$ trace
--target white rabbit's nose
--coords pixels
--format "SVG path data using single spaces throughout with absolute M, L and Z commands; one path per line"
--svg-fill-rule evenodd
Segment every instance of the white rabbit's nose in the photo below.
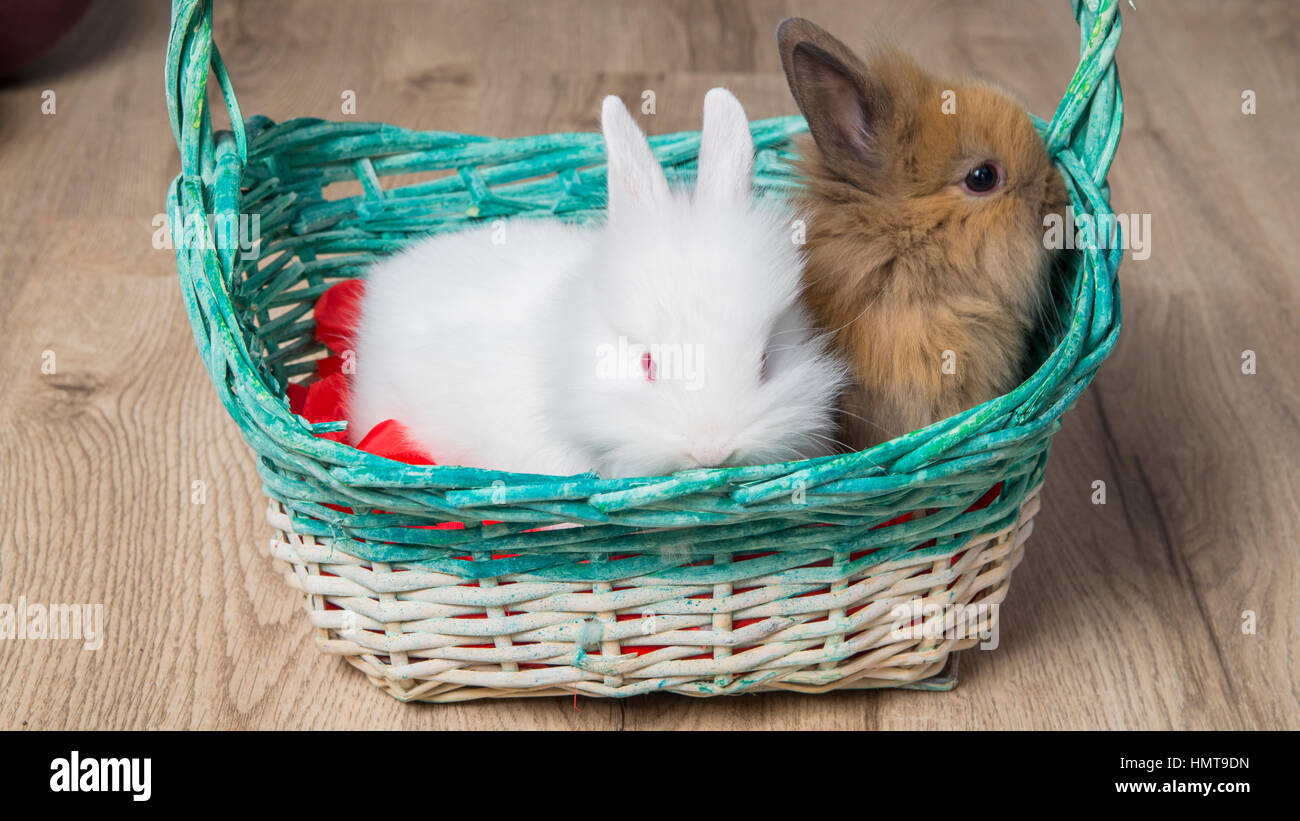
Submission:
M 724 446 L 703 446 L 692 449 L 687 456 L 700 467 L 713 467 L 725 464 L 734 454 L 734 450 Z

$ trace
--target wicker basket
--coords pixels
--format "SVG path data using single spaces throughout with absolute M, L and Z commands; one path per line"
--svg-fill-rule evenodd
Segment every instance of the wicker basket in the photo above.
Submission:
M 174 0 L 166 70 L 166 98 L 183 169 L 168 192 L 169 215 L 191 233 L 176 246 L 180 283 L 195 337 L 218 394 L 254 451 L 270 504 L 271 554 L 287 563 L 286 581 L 303 594 L 320 648 L 344 657 L 399 700 L 441 701 L 529 695 L 625 696 L 658 691 L 704 696 L 763 691 L 910 686 L 944 689 L 955 683 L 944 662 L 980 638 L 934 627 L 965 605 L 978 605 L 983 629 L 991 628 L 1032 526 L 1051 437 L 1118 337 L 1118 250 L 1076 250 L 1058 284 L 1060 331 L 1040 340 L 1037 371 L 1012 393 L 864 452 L 793 463 L 697 471 L 638 479 L 522 475 L 467 468 L 400 464 L 315 435 L 339 425 L 314 425 L 289 411 L 285 384 L 309 378 L 323 349 L 314 339 L 313 306 L 322 291 L 419 235 L 528 211 L 577 220 L 599 217 L 604 193 L 603 145 L 599 134 L 557 134 L 506 140 L 364 123 L 242 118 L 211 32 L 211 0 Z M 1080 65 L 1051 122 L 1035 121 L 1066 178 L 1076 213 L 1110 214 L 1106 174 L 1120 134 L 1122 104 L 1113 57 L 1121 26 L 1115 0 L 1074 0 L 1082 41 Z M 788 165 L 790 139 L 807 128 L 799 117 L 754 122 L 756 188 L 781 197 L 797 182 Z M 692 178 L 700 136 L 692 131 L 650 139 L 671 180 Z M 260 219 L 260 252 L 244 253 L 227 233 L 242 214 Z M 233 130 L 214 132 L 206 97 L 210 69 L 220 86 Z M 383 176 L 427 172 L 425 181 L 385 191 Z M 359 180 L 362 194 L 341 197 L 331 184 Z M 454 520 L 464 529 L 427 528 Z

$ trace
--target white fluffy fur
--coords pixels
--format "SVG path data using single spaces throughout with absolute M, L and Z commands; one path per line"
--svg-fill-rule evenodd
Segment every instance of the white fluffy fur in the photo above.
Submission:
M 799 299 L 802 258 L 792 240 L 788 213 L 753 206 L 750 187 L 753 147 L 743 109 L 731 93 L 716 88 L 707 95 L 696 197 L 671 191 L 640 130 L 616 96 L 603 101 L 602 124 L 609 161 L 609 219 L 605 226 L 585 228 L 521 219 L 506 223 L 504 244 L 493 244 L 491 227 L 433 237 L 376 266 L 369 272 L 358 337 L 350 431 L 358 438 L 384 418 L 398 418 L 439 462 L 532 473 L 569 474 L 593 470 L 610 477 L 660 474 L 693 467 L 778 461 L 826 453 L 835 401 L 847 378 L 844 366 L 828 352 Z M 645 380 L 636 355 L 628 359 L 625 378 L 610 378 L 598 354 L 618 350 L 620 336 L 630 345 L 680 346 L 700 354 L 691 378 Z M 760 370 L 764 352 L 769 353 L 766 379 Z

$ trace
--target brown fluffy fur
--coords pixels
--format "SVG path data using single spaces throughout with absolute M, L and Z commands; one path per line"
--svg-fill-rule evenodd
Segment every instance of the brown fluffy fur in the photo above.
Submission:
M 858 450 L 942 419 L 1013 389 L 1023 378 L 1029 336 L 1047 300 L 1050 254 L 1043 246 L 1043 216 L 1065 211 L 1066 189 L 1024 109 L 1008 95 L 987 84 L 969 81 L 940 82 L 898 51 L 886 50 L 864 65 L 834 38 L 803 20 L 781 27 L 781 48 L 791 86 L 813 129 L 798 164 L 809 190 L 799 205 L 808 219 L 806 296 L 811 309 L 851 364 L 856 380 L 844 397 L 846 443 Z M 959 187 L 968 170 L 990 159 L 1001 165 L 1007 182 L 994 193 L 978 198 Z M 844 123 L 846 109 L 864 106 L 864 128 Z M 947 88 L 955 92 L 956 114 L 945 114 L 940 108 Z M 942 373 L 944 351 L 955 354 L 955 374 Z M 845 66 L 840 77 L 819 77 L 823 65 Z M 817 47 L 796 53 L 795 47 L 812 40 Z M 826 116 L 818 106 L 838 109 Z M 838 136 L 827 131 L 850 128 Z

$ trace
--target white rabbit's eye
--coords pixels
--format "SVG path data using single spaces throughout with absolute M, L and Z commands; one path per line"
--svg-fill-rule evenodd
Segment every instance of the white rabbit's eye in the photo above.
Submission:
M 657 365 L 651 353 L 647 351 L 642 354 L 640 361 L 647 382 L 655 382 L 657 375 Z
M 769 372 L 768 365 L 768 352 L 764 351 L 761 356 L 760 369 L 760 378 L 765 381 L 768 377 Z

